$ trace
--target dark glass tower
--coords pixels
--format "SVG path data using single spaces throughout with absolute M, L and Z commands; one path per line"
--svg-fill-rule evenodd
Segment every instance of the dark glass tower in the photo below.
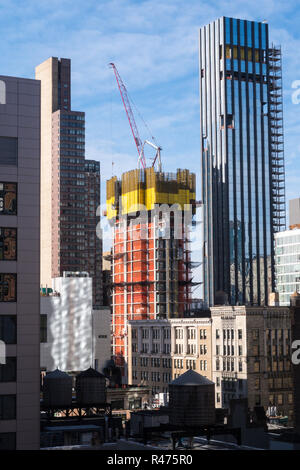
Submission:
M 281 49 L 269 45 L 267 24 L 223 17 L 200 29 L 200 46 L 199 51 L 200 73 L 200 127 L 202 143 L 202 198 L 204 205 L 204 297 L 209 306 L 215 304 L 217 291 L 226 292 L 230 304 L 244 304 L 263 305 L 268 303 L 268 295 L 274 288 L 274 257 L 273 236 L 275 232 L 285 227 L 285 194 L 283 140 L 281 67 Z

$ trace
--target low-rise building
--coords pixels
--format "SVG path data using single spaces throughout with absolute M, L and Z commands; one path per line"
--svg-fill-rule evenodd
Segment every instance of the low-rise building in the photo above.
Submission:
M 171 338 L 172 376 L 172 380 L 178 377 L 189 369 L 191 369 L 211 380 L 212 375 L 211 366 L 211 318 L 208 317 L 171 319 L 169 320 L 171 327 Z M 210 312 L 205 312 L 207 316 Z
M 171 327 L 168 320 L 136 320 L 128 322 L 128 378 L 130 384 L 143 384 L 150 387 L 153 395 L 160 393 L 168 393 L 168 385 L 172 378 L 171 340 Z
M 211 379 L 211 319 L 206 317 L 198 318 L 172 318 L 168 320 L 142 320 L 130 321 L 128 325 L 128 341 L 129 349 L 128 376 L 130 384 L 144 384 L 151 387 L 153 395 L 168 393 L 168 384 L 187 370 L 192 369 Z

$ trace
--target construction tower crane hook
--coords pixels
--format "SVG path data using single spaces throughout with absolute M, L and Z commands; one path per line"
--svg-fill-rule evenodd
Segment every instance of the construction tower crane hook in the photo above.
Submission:
M 160 152 L 162 148 L 151 142 L 146 140 L 142 143 L 131 106 L 127 90 L 117 69 L 114 63 L 110 63 L 109 66 L 113 69 L 125 110 L 129 123 L 134 140 L 138 153 L 138 168 L 140 163 L 145 170 L 146 166 L 146 159 L 144 153 L 144 147 L 146 143 L 156 150 L 156 154 L 153 160 L 153 168 L 157 160 L 158 164 L 158 168 L 160 172 L 162 171 L 161 158 Z

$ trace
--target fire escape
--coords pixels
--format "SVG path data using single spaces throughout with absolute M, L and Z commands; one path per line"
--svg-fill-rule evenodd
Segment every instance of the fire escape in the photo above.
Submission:
M 270 95 L 270 110 L 269 108 L 271 142 L 270 141 L 271 154 L 272 176 L 272 195 L 273 223 L 274 231 L 277 232 L 285 229 L 286 225 L 285 192 L 285 178 L 284 155 L 283 122 L 282 78 L 282 60 L 281 47 L 272 45 L 268 52 L 269 59 Z

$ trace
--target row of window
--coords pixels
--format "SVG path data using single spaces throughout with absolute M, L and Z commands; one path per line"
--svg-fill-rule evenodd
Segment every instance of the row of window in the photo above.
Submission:
M 233 340 L 235 336 L 235 333 L 234 329 L 223 329 L 223 337 L 224 341 L 226 339 L 230 340 L 231 339 Z M 238 339 L 242 339 L 243 335 L 243 333 L 241 329 L 238 329 Z M 219 339 L 220 337 L 220 330 L 218 329 L 216 329 L 216 339 Z
M 171 381 L 171 373 L 161 373 L 157 371 L 152 371 L 151 373 L 148 371 L 141 371 L 140 374 L 140 380 L 147 380 L 147 382 L 151 376 L 151 382 L 160 382 L 162 379 L 162 382 L 166 383 L 170 383 Z M 132 377 L 134 380 L 138 380 L 138 374 L 136 370 L 132 370 Z
M 175 338 L 178 339 L 183 339 L 184 336 L 184 332 L 183 328 L 176 327 L 175 330 Z M 188 339 L 196 339 L 196 329 L 194 328 L 188 328 Z M 205 329 L 200 329 L 200 339 L 207 339 L 207 330 Z
M 15 183 L 7 183 L 1 182 L 0 185 L 0 214 L 7 215 L 17 215 L 17 184 Z
M 223 359 L 223 371 L 231 371 L 231 372 L 235 371 L 235 360 L 231 358 L 232 359 Z M 221 362 L 219 358 L 217 358 L 216 361 L 216 369 L 217 371 L 221 370 L 220 366 Z M 239 372 L 243 372 L 243 364 L 240 360 L 238 363 L 238 370 Z M 255 372 L 259 372 L 259 364 L 258 366 L 258 370 L 254 370 Z
M 234 345 L 223 345 L 223 355 L 226 356 L 234 356 L 235 354 L 235 350 Z M 238 355 L 241 356 L 243 355 L 243 349 L 241 345 L 239 345 L 238 348 Z M 219 356 L 220 354 L 220 346 L 218 345 L 216 345 L 216 355 Z M 258 355 L 257 353 L 256 355 Z
M 11 344 L 17 344 L 17 315 L 0 315 L 0 340 L 4 342 L 6 345 Z M 40 315 L 40 342 L 43 343 L 47 342 L 47 315 Z M 7 365 L 7 369 L 2 373 L 6 376 L 12 368 L 13 358 L 7 358 L 9 359 L 6 365 L 3 365 L 4 369 Z M 0 382 L 1 380 L 1 366 L 0 364 Z

